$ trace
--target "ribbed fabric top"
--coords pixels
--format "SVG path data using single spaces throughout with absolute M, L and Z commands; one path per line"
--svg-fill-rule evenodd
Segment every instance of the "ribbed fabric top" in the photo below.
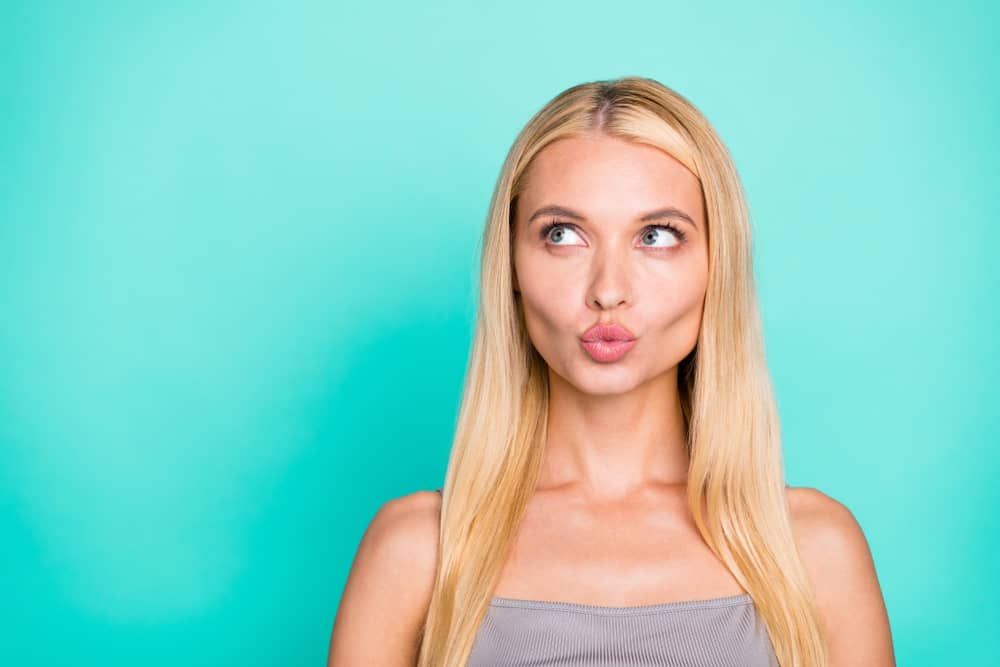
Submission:
M 478 630 L 466 667 L 779 667 L 769 636 L 749 593 L 724 597 L 625 607 L 602 606 L 576 603 L 494 597 Z
M 726 597 L 628 607 L 610 607 L 563 602 L 513 599 L 494 596 L 477 634 L 467 667 L 525 667 L 532 666 L 571 667 L 778 667 L 778 662 L 765 628 L 748 593 Z

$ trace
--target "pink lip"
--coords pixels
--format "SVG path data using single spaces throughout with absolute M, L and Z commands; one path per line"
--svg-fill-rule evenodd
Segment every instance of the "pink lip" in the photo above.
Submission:
M 629 341 L 611 340 L 583 341 L 580 343 L 595 361 L 604 362 L 613 362 L 620 359 L 638 342 L 634 339 Z
M 604 324 L 600 323 L 589 328 L 581 337 L 581 344 L 595 361 L 606 362 L 612 362 L 620 359 L 636 344 L 636 337 L 624 326 L 617 324 Z
M 620 324 L 614 323 L 603 324 L 599 323 L 592 326 L 581 335 L 581 340 L 588 342 L 600 340 L 628 341 L 636 339 L 633 333 Z

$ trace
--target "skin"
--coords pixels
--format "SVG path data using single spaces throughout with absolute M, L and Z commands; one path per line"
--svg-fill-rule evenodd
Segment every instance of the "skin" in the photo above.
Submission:
M 572 495 L 584 503 L 606 504 L 642 495 L 649 484 L 684 485 L 688 463 L 684 448 L 685 433 L 677 387 L 677 366 L 697 342 L 708 276 L 708 256 L 700 181 L 682 165 L 657 148 L 600 136 L 592 138 L 563 140 L 547 146 L 534 160 L 515 212 L 514 283 L 521 296 L 529 337 L 549 366 L 550 406 L 546 458 L 540 490 Z M 637 343 L 619 362 L 595 362 L 579 343 L 580 334 L 597 321 L 623 323 L 637 338 Z M 565 206 L 586 216 L 584 221 L 549 214 L 529 222 L 536 209 L 553 204 Z M 649 222 L 639 220 L 645 213 L 671 206 L 687 214 L 695 224 L 679 218 Z M 553 229 L 543 239 L 538 232 L 546 222 L 571 222 L 572 226 Z M 675 233 L 651 225 L 671 223 L 686 239 L 681 241 Z
M 694 348 L 699 331 L 708 274 L 704 211 L 699 180 L 675 159 L 655 148 L 601 135 L 555 141 L 536 155 L 514 212 L 514 288 L 519 294 L 530 339 L 549 366 L 550 413 L 541 480 L 529 505 L 494 594 L 499 597 L 563 601 L 606 606 L 630 606 L 730 596 L 746 592 L 702 540 L 695 527 L 684 496 L 688 463 L 677 382 L 677 364 Z M 440 496 L 422 490 L 384 503 L 365 532 L 346 584 L 331 639 L 328 665 L 415 665 L 420 627 L 428 608 L 436 564 Z M 885 667 L 895 665 L 888 619 L 868 545 L 857 521 L 845 506 L 814 488 L 787 489 L 795 539 L 816 595 L 829 643 L 832 667 Z M 595 362 L 579 344 L 579 336 L 597 321 L 622 323 L 637 336 L 637 343 L 619 362 Z M 690 217 L 642 222 L 640 216 L 669 206 Z M 529 222 L 537 208 L 559 205 L 579 213 L 581 219 L 549 214 Z M 553 221 L 571 224 L 541 233 L 543 225 Z M 672 224 L 685 238 L 667 229 L 650 228 L 660 224 Z

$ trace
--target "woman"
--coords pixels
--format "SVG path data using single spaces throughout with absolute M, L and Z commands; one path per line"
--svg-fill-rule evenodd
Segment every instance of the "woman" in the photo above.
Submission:
M 895 665 L 888 619 L 869 549 L 860 527 L 847 507 L 813 488 L 789 488 L 784 484 L 777 410 L 768 375 L 753 282 L 749 216 L 732 159 L 711 125 L 688 100 L 654 80 L 629 77 L 574 86 L 555 97 L 528 122 L 510 150 L 496 185 L 483 238 L 480 304 L 465 388 L 443 492 L 422 491 L 390 500 L 379 509 L 362 539 L 342 597 L 331 639 L 329 665 L 448 667 L 494 665 L 757 665 L 858 667 Z

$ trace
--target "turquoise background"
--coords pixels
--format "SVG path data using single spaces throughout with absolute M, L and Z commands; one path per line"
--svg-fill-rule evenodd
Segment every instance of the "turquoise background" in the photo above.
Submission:
M 868 535 L 888 605 L 899 665 L 989 664 L 1000 656 L 997 563 L 1000 455 L 997 271 L 998 84 L 995 3 L 926 4 L 854 2 L 821 8 L 800 3 L 437 3 L 7 2 L 0 11 L 0 487 L 2 663 L 22 665 L 323 665 L 333 617 L 359 538 L 376 509 L 390 497 L 440 487 L 446 465 L 474 316 L 479 237 L 500 162 L 522 124 L 558 91 L 582 81 L 636 74 L 657 78 L 698 104 L 728 143 L 744 180 L 754 219 L 756 265 L 771 367 L 781 408 L 788 482 L 820 489 L 850 506 Z

